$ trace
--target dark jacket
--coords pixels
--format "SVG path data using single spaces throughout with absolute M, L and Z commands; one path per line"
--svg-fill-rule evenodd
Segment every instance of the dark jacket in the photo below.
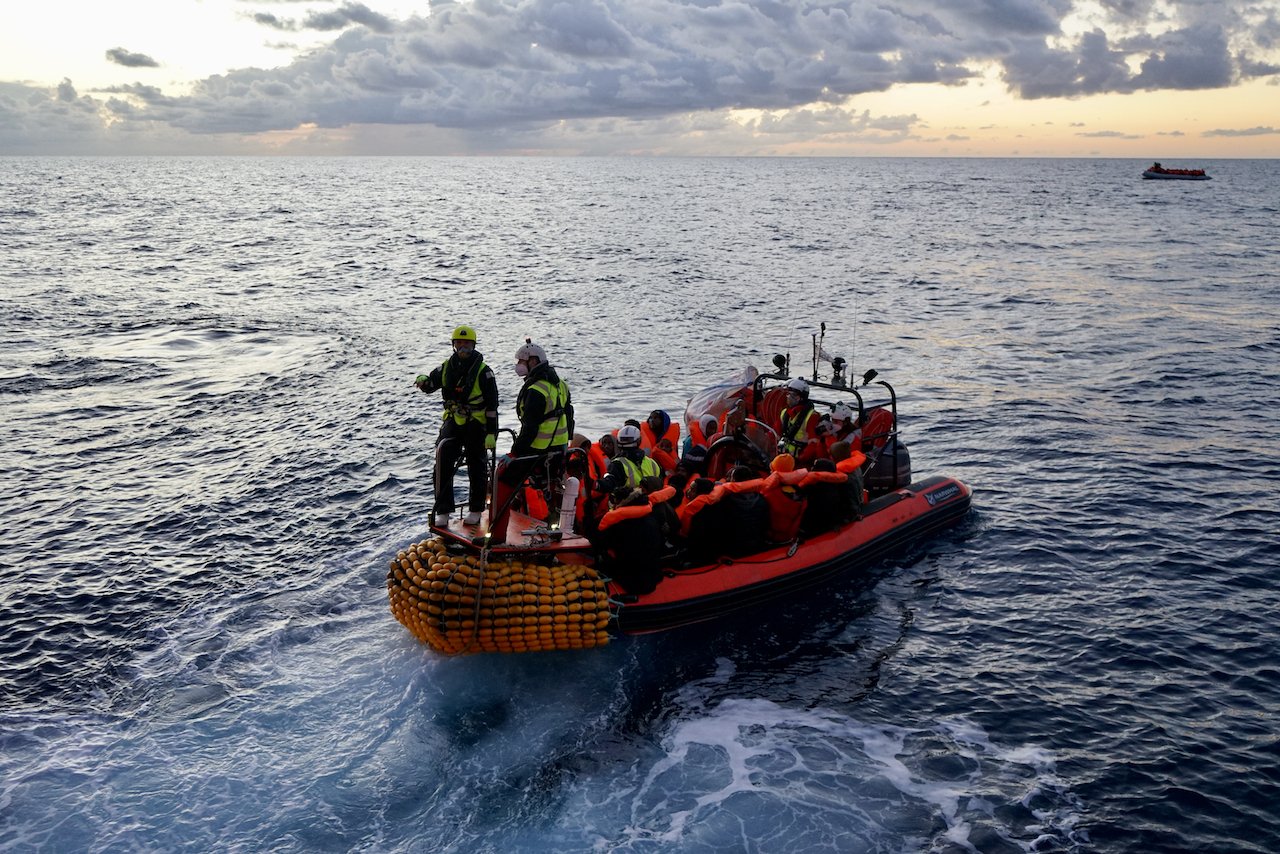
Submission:
M 480 351 L 473 351 L 471 356 L 464 362 L 455 352 L 439 367 L 433 370 L 418 387 L 428 394 L 440 389 L 447 415 L 451 406 L 466 406 L 478 374 L 479 386 L 483 399 L 485 433 L 496 434 L 498 430 L 498 416 L 499 398 L 495 376 L 491 368 L 486 364 Z

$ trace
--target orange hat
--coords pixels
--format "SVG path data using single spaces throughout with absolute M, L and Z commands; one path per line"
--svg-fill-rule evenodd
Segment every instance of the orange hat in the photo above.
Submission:
M 795 470 L 795 460 L 790 454 L 778 454 L 772 461 L 770 465 L 771 470 L 776 472 L 787 473 Z

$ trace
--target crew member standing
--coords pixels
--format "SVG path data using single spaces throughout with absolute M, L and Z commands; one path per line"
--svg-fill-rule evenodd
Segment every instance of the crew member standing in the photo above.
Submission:
M 469 525 L 479 524 L 485 506 L 488 486 L 486 451 L 494 448 L 498 429 L 498 393 L 494 372 L 484 363 L 483 356 L 476 349 L 477 336 L 474 328 L 462 325 L 452 332 L 453 353 L 443 364 L 428 375 L 418 375 L 415 385 L 426 394 L 441 390 L 444 406 L 443 422 L 435 448 L 435 504 L 432 512 L 435 526 L 446 527 L 456 506 L 453 490 L 453 475 L 460 457 L 465 455 L 470 487 L 468 503 L 469 511 L 463 521 Z
M 537 479 L 540 469 L 546 472 L 554 494 L 563 466 L 563 456 L 574 430 L 574 413 L 569 389 L 550 363 L 544 348 L 527 340 L 516 352 L 515 372 L 525 379 L 517 398 L 516 409 L 520 429 L 510 452 L 499 461 L 496 476 L 494 504 L 490 511 L 489 544 L 505 543 L 512 495 L 531 474 Z M 557 499 L 554 510 L 560 511 Z

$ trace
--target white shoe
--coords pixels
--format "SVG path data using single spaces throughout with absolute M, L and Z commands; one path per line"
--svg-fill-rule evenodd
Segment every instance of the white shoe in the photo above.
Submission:
M 482 516 L 481 511 L 470 511 L 464 518 L 464 524 L 471 526 L 479 525 Z
M 434 518 L 435 524 L 438 527 L 448 527 L 450 519 L 450 513 L 437 513 Z

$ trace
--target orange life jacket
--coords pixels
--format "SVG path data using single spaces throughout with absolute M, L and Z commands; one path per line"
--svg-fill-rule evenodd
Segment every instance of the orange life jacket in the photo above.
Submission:
M 588 473 L 592 480 L 598 480 L 604 477 L 607 472 L 609 460 L 605 455 L 598 443 L 593 443 L 588 451 Z
M 837 472 L 843 473 L 847 475 L 856 472 L 866 461 L 866 455 L 861 451 L 857 450 L 853 450 L 848 458 L 841 460 L 836 463 Z
M 649 452 L 652 459 L 658 464 L 664 475 L 671 473 L 675 468 L 678 460 L 676 451 L 668 452 L 655 447 Z
M 693 517 L 704 508 L 712 504 L 718 503 L 721 498 L 726 494 L 722 484 L 717 484 L 710 493 L 698 496 L 694 499 L 683 502 L 679 507 L 677 512 L 681 525 L 681 536 L 688 536 Z
M 547 520 L 549 509 L 546 501 L 541 491 L 530 486 L 524 487 L 524 499 L 527 515 L 531 516 L 540 520 Z
M 599 529 L 604 530 L 617 523 L 629 519 L 639 518 L 649 515 L 653 510 L 654 505 L 670 500 L 676 496 L 676 490 L 672 487 L 665 487 L 647 495 L 648 503 L 643 505 L 631 505 L 612 509 L 605 513 L 599 524 Z
M 680 445 L 680 427 L 677 421 L 672 420 L 664 435 L 656 438 L 646 419 L 640 426 L 641 440 L 641 448 L 647 450 L 654 449 L 660 439 L 665 438 L 669 440 L 674 451 L 678 452 Z
M 773 542 L 787 542 L 797 537 L 807 502 L 806 497 L 793 486 L 780 484 L 775 488 L 770 488 L 762 493 L 770 508 L 770 520 L 769 539 Z

